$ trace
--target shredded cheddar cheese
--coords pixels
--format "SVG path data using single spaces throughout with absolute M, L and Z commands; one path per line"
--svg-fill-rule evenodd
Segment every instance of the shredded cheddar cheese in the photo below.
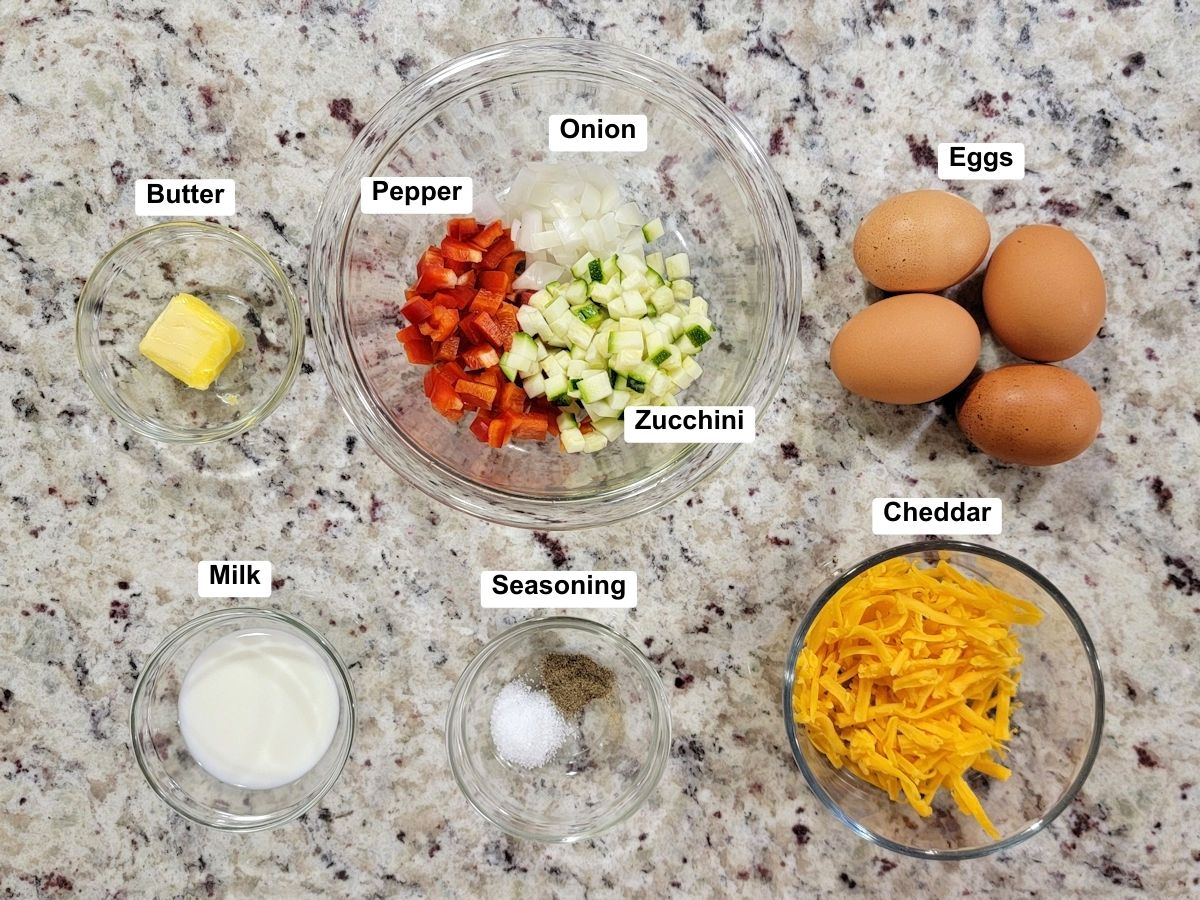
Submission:
M 793 698 L 794 717 L 829 762 L 886 791 L 894 802 L 903 797 L 920 816 L 930 816 L 937 791 L 945 788 L 963 813 L 970 814 L 993 840 L 1000 836 L 964 777 L 971 769 L 1004 781 L 1012 772 L 1003 765 L 1022 659 L 1018 639 L 1011 626 L 1037 624 L 1043 615 L 1033 604 L 963 575 L 943 560 L 931 568 L 898 558 L 874 567 L 843 587 L 814 620 L 796 665 Z

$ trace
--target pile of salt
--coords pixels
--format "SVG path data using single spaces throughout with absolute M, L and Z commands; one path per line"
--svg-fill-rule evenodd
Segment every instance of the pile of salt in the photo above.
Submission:
M 500 692 L 493 705 L 490 722 L 492 739 L 497 753 L 504 761 L 526 768 L 538 768 L 549 762 L 571 733 L 571 728 L 547 693 L 532 689 L 520 680 L 507 684 Z

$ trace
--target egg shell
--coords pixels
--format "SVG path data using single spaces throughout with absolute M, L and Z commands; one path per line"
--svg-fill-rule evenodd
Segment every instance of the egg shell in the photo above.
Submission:
M 950 392 L 969 376 L 978 360 L 981 347 L 980 333 L 971 315 L 959 305 L 943 297 L 921 293 L 891 296 L 860 311 L 842 327 L 831 345 L 830 363 L 835 376 L 851 392 L 876 401 L 900 404 L 915 404 L 933 400 Z
M 853 242 L 853 254 L 857 266 L 869 282 L 887 292 L 935 292 L 956 284 L 968 277 L 985 258 L 990 244 L 990 230 L 984 215 L 971 203 L 952 193 L 938 190 L 920 190 L 897 195 L 886 200 L 870 211 L 859 226 Z
M 1020 227 L 999 243 L 989 263 L 982 288 L 985 315 L 994 334 L 1012 353 L 1027 359 L 1048 362 L 1066 360 L 1083 350 L 1095 337 L 1103 321 L 1106 308 L 1106 292 L 1102 272 L 1088 247 L 1067 229 L 1052 225 L 1037 224 Z
M 1070 371 L 1051 365 L 1024 363 L 1006 366 L 985 373 L 970 386 L 959 408 L 958 421 L 963 432 L 974 445 L 997 460 L 1031 466 L 1053 465 L 1076 457 L 1091 445 L 1099 432 L 1102 414 L 1098 395 L 1087 382 Z

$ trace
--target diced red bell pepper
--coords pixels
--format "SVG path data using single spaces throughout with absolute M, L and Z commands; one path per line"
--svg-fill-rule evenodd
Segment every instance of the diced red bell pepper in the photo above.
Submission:
M 439 376 L 448 382 L 452 386 L 460 379 L 466 376 L 466 371 L 459 362 L 457 360 L 444 363 L 439 363 L 436 368 Z
M 519 329 L 519 324 L 517 316 L 517 308 L 510 304 L 504 303 L 494 316 L 505 337 L 504 348 L 509 349 L 512 343 L 512 337 Z
M 447 227 L 448 234 L 454 238 L 462 240 L 468 239 L 474 236 L 480 230 L 480 226 L 473 217 L 467 217 L 463 218 L 453 218 L 449 220 Z
M 505 332 L 492 316 L 486 312 L 480 312 L 476 314 L 475 326 L 486 341 L 498 349 L 506 349 L 505 342 L 506 336 L 511 344 L 511 334 L 506 335 Z
M 459 277 L 450 269 L 440 266 L 431 266 L 422 271 L 415 287 L 420 293 L 431 293 L 457 286 Z
M 586 419 L 579 424 L 579 429 L 582 434 L 590 434 L 594 429 L 590 420 Z
M 466 379 L 460 379 L 455 385 L 455 390 L 467 406 L 474 408 L 481 408 L 492 409 L 497 396 L 497 389 L 488 385 Z
M 473 311 L 480 311 L 490 313 L 495 313 L 500 307 L 504 300 L 504 294 L 484 289 L 480 289 L 473 300 L 470 308 Z
M 462 308 L 459 304 L 459 298 L 451 291 L 439 291 L 433 295 L 431 302 L 436 305 L 458 309 Z
M 544 440 L 549 432 L 549 426 L 546 416 L 540 413 L 510 412 L 504 414 L 510 417 L 511 425 L 511 437 L 515 440 Z
M 478 383 L 487 385 L 497 390 L 507 381 L 498 365 L 494 365 L 482 371 L 472 374 L 470 378 Z
M 405 305 L 401 310 L 402 315 L 411 323 L 420 325 L 419 324 L 428 320 L 433 311 L 433 305 L 428 299 L 418 296 Z
M 461 278 L 471 271 L 475 264 L 471 262 L 458 261 L 447 258 L 444 263 L 445 267 L 451 270 L 457 276 Z
M 418 331 L 416 326 L 409 326 L 397 333 L 397 337 L 403 345 L 407 357 L 411 363 L 426 365 L 432 363 L 435 357 L 432 342 Z
M 424 378 L 424 392 L 427 398 L 432 396 L 438 382 L 444 380 L 438 371 L 436 367 L 428 369 Z
M 488 435 L 488 445 L 497 449 L 502 447 L 508 442 L 511 432 L 512 422 L 509 414 L 506 413 L 492 420 L 489 426 Z
M 487 443 L 489 426 L 493 419 L 492 415 L 489 411 L 481 410 L 477 412 L 470 427 L 470 430 L 480 442 Z
M 483 255 L 481 265 L 483 269 L 496 269 L 505 257 L 513 251 L 515 245 L 510 238 L 502 236 L 492 243 Z
M 457 358 L 461 342 L 461 337 L 457 334 L 452 334 L 436 348 L 435 357 L 436 361 L 453 361 Z
M 476 270 L 472 268 L 458 277 L 457 282 L 458 286 L 474 287 L 476 286 L 477 278 Z
M 458 395 L 451 384 L 437 377 L 429 400 L 436 411 L 447 417 L 456 421 L 462 418 L 465 413 L 464 402 Z
M 499 355 L 494 347 L 487 344 L 480 343 L 467 348 L 461 355 L 463 365 L 468 371 L 485 369 L 499 364 Z
M 478 283 L 481 288 L 498 294 L 502 297 L 506 296 L 510 289 L 513 278 L 511 273 L 495 270 L 479 272 Z
M 441 243 L 441 249 L 444 257 L 448 260 L 470 263 L 479 263 L 483 257 L 482 249 L 452 237 L 446 237 Z
M 460 324 L 460 330 L 466 340 L 472 344 L 476 344 L 483 343 L 486 339 L 482 332 L 478 329 L 478 320 L 481 313 L 471 312 L 466 315 L 461 317 Z
M 489 224 L 470 240 L 479 248 L 488 248 L 505 233 L 505 228 L 501 222 L 498 220 Z M 495 268 L 491 266 L 486 268 Z
M 417 272 L 419 277 L 426 269 L 433 268 L 441 268 L 444 264 L 444 258 L 439 248 L 431 246 L 424 251 L 417 264 Z
M 434 306 L 429 320 L 419 326 L 420 330 L 432 340 L 438 342 L 447 340 L 457 329 L 459 322 L 459 314 L 456 309 L 440 306 Z
M 516 270 L 525 260 L 525 253 L 520 251 L 508 254 L 495 269 L 505 272 L 515 277 Z
M 527 397 L 523 389 L 514 383 L 506 381 L 500 387 L 497 395 L 496 404 L 498 409 L 515 412 L 524 412 Z

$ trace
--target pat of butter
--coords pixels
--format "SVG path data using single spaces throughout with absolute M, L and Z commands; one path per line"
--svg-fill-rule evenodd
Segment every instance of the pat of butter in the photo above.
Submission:
M 186 293 L 175 295 L 147 332 L 139 345 L 140 352 L 171 375 L 193 388 L 206 390 L 225 368 L 232 356 L 244 347 L 244 340 L 234 325 L 197 297 Z

